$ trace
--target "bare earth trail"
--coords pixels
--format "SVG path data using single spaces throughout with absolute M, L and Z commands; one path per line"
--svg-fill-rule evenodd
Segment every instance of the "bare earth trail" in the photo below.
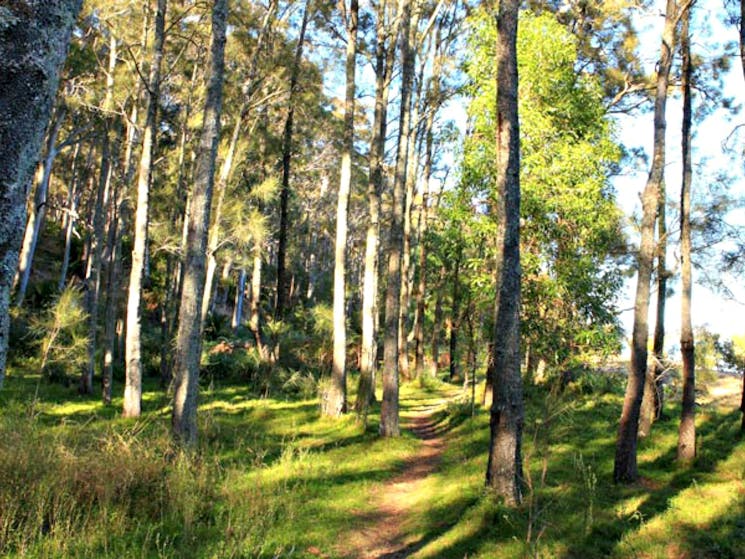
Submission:
M 421 446 L 414 456 L 404 463 L 399 474 L 382 484 L 373 495 L 366 511 L 357 511 L 354 515 L 363 527 L 354 533 L 353 537 L 340 543 L 339 554 L 344 557 L 366 559 L 398 559 L 408 557 L 419 549 L 421 545 L 412 534 L 407 533 L 407 520 L 417 512 L 414 508 L 420 489 L 427 477 L 436 472 L 445 448 L 442 428 L 438 426 L 436 413 L 443 408 L 447 401 L 443 399 L 436 402 L 410 407 L 406 418 L 402 422 L 403 429 L 412 431 L 421 442 Z

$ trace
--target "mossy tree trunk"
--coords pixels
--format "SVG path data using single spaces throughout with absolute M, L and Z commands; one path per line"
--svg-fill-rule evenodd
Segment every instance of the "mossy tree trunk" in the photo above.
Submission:
M 73 27 L 82 0 L 27 0 L 22 3 L 3 3 L 0 7 L 0 120 L 0 166 L 0 215 L 4 216 L 0 222 L 0 389 L 4 382 L 8 344 L 10 295 L 26 220 L 26 199 L 57 90 L 60 69 L 65 59 Z

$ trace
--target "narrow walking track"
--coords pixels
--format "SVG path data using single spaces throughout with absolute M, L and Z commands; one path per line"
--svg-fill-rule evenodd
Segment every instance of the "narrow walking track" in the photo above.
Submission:
M 442 430 L 438 428 L 435 414 L 444 405 L 445 399 L 437 403 L 413 408 L 411 417 L 403 424 L 403 428 L 410 430 L 422 441 L 419 451 L 403 465 L 401 473 L 380 486 L 372 499 L 368 510 L 357 514 L 357 519 L 362 520 L 363 528 L 355 534 L 351 540 L 343 542 L 344 549 L 340 549 L 340 554 L 346 557 L 366 559 L 398 559 L 408 557 L 422 546 L 406 532 L 406 522 L 413 510 L 417 495 L 424 480 L 437 469 L 444 449 Z

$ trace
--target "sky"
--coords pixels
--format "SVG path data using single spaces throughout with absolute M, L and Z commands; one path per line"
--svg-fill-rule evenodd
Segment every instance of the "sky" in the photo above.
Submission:
M 734 159 L 724 151 L 723 144 L 738 124 L 745 123 L 745 114 L 734 114 L 721 107 L 701 122 L 694 122 L 693 154 L 694 176 L 692 188 L 694 198 L 707 190 L 721 171 L 727 171 L 733 179 L 728 189 L 732 195 L 745 197 L 744 167 L 741 159 Z M 692 313 L 694 327 L 703 326 L 725 338 L 745 332 L 745 290 L 740 287 L 736 279 L 727 283 L 735 299 L 713 292 L 696 281 L 702 277 L 701 271 L 694 270 Z M 721 44 L 739 39 L 734 25 L 726 25 L 714 12 L 698 8 L 694 14 L 692 50 L 704 57 L 710 58 L 721 53 Z M 667 110 L 667 150 L 666 181 L 669 199 L 676 208 L 680 193 L 681 171 L 680 141 L 681 105 L 680 96 L 676 91 L 669 100 Z M 628 172 L 614 179 L 619 203 L 627 216 L 641 213 L 640 195 L 647 179 L 648 165 L 642 163 L 635 172 Z M 653 132 L 651 112 L 617 118 L 620 140 L 625 146 L 642 147 L 647 154 L 651 153 Z M 641 33 L 640 52 L 649 54 L 643 59 L 647 70 L 651 72 L 658 57 L 663 16 L 659 13 L 638 17 L 636 24 Z M 677 346 L 680 332 L 680 310 L 679 283 L 676 276 L 673 286 L 674 294 L 668 299 L 666 319 L 667 340 L 666 348 Z M 745 99 L 745 84 L 739 59 L 735 58 L 723 79 L 725 95 L 731 97 L 737 106 Z M 624 295 L 619 306 L 624 310 L 620 317 L 629 338 L 633 324 L 633 299 L 636 286 L 636 277 L 627 281 Z M 745 225 L 745 216 L 736 211 L 727 218 L 732 223 Z M 669 266 L 677 265 L 677 247 L 673 246 L 668 253 Z M 742 136 L 730 140 L 730 145 L 742 154 Z M 719 274 L 718 263 L 714 262 L 705 265 L 709 274 Z M 628 230 L 633 242 L 638 243 L 638 233 L 629 225 Z M 677 244 L 677 224 L 669 222 L 668 228 L 676 230 L 672 241 Z M 656 293 L 649 312 L 652 320 L 656 301 Z M 676 210 L 668 211 L 668 215 L 677 215 Z

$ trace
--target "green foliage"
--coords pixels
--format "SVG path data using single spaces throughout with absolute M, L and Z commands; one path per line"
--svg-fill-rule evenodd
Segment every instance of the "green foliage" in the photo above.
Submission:
M 520 76 L 521 162 L 522 265 L 523 269 L 522 308 L 523 338 L 532 353 L 561 368 L 578 356 L 609 355 L 620 348 L 620 329 L 614 305 L 623 282 L 616 258 L 625 248 L 620 209 L 616 205 L 609 179 L 622 156 L 603 102 L 603 91 L 595 76 L 576 72 L 577 41 L 549 12 L 538 16 L 529 11 L 522 12 L 518 40 L 518 63 Z M 493 187 L 496 80 L 493 65 L 496 25 L 485 9 L 478 9 L 472 18 L 468 57 L 465 67 L 471 80 L 467 88 L 472 97 L 469 110 L 473 133 L 465 141 L 461 177 L 476 221 L 494 196 Z
M 57 380 L 64 379 L 78 373 L 87 361 L 87 333 L 86 324 L 88 316 L 83 307 L 83 295 L 78 287 L 70 285 L 63 290 L 56 299 L 42 314 L 39 318 L 32 321 L 32 332 L 38 337 L 39 369 L 45 377 Z

